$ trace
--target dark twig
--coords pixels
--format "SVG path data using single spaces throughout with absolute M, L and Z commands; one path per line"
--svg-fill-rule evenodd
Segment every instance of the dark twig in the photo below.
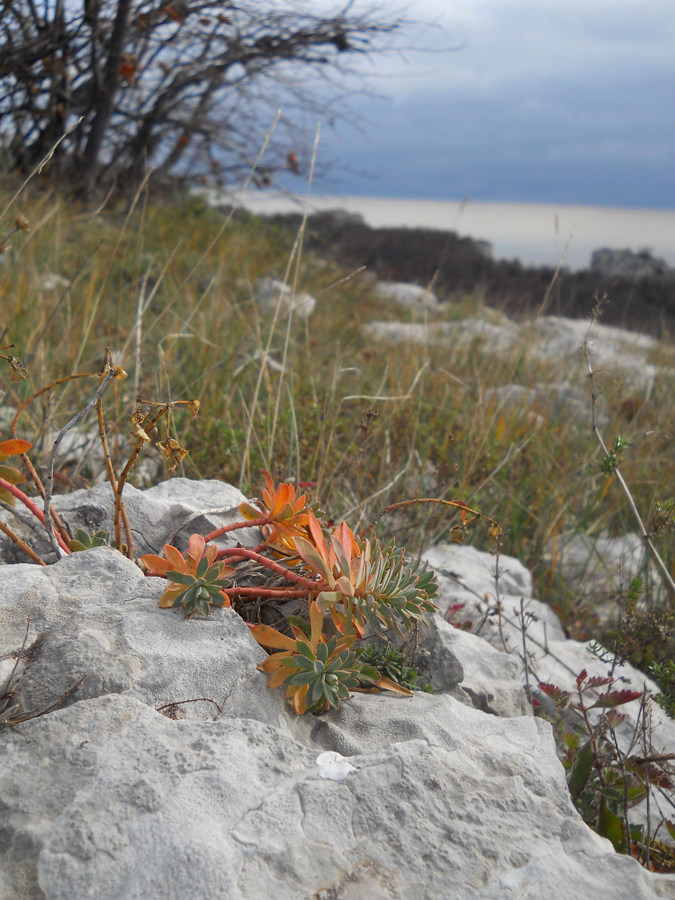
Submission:
M 159 707 L 155 707 L 156 712 L 161 712 L 167 709 L 171 711 L 178 706 L 190 703 L 203 702 L 207 702 L 213 704 L 221 715 L 223 711 L 222 708 L 213 700 L 209 698 L 195 698 L 193 699 L 178 701 L 174 701 Z

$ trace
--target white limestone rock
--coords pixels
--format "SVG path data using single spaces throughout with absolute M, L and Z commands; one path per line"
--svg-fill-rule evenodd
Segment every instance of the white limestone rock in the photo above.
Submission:
M 256 667 L 265 654 L 233 611 L 219 609 L 207 619 L 184 620 L 181 612 L 156 607 L 166 582 L 144 577 L 134 563 L 106 547 L 75 554 L 47 568 L 27 564 L 0 566 L 0 675 L 7 679 L 18 657 L 17 701 L 25 712 L 44 712 L 15 729 L 0 729 L 0 895 L 1 900 L 144 898 L 248 900 L 255 897 L 408 900 L 561 896 L 612 895 L 620 900 L 672 896 L 675 879 L 650 873 L 589 830 L 573 808 L 549 724 L 524 712 L 519 660 L 435 618 L 428 629 L 420 628 L 421 657 L 437 680 L 437 693 L 402 696 L 359 694 L 326 715 L 298 717 Z M 185 514 L 213 495 L 216 487 L 177 479 L 142 494 L 150 510 L 161 510 L 152 541 L 185 523 Z M 435 555 L 446 580 L 461 579 L 465 593 L 480 596 L 490 591 L 490 558 L 462 546 L 460 556 Z M 509 596 L 532 595 L 530 574 L 516 561 L 505 558 L 503 582 Z M 86 519 L 87 496 L 79 496 L 77 515 Z
M 588 830 L 572 807 L 561 766 L 554 756 L 550 725 L 531 718 L 499 719 L 471 709 L 448 697 L 417 696 L 407 704 L 417 715 L 386 719 L 384 733 L 378 727 L 381 709 L 398 705 L 381 697 L 357 697 L 348 705 L 355 720 L 334 726 L 363 748 L 348 757 L 353 770 L 341 781 L 322 778 L 321 751 L 293 738 L 288 729 L 245 718 L 220 717 L 217 721 L 171 721 L 140 701 L 115 693 L 58 710 L 22 726 L 23 735 L 8 732 L 0 743 L 0 800 L 3 810 L 2 866 L 5 897 L 59 900 L 161 897 L 176 900 L 324 897 L 372 897 L 429 900 L 457 897 L 558 896 L 560 884 L 571 897 L 603 892 L 620 899 L 668 897 L 675 879 L 653 876 L 628 857 L 615 855 L 609 843 Z
M 591 421 L 591 401 L 588 389 L 566 380 L 554 383 L 537 383 L 531 386 L 526 386 L 512 383 L 489 388 L 483 392 L 482 397 L 485 407 L 489 408 L 493 406 L 498 410 L 525 411 L 535 423 L 544 425 L 551 420 L 582 427 L 589 428 Z M 606 427 L 609 423 L 609 417 L 604 407 L 596 406 L 596 419 L 600 427 Z
M 173 543 L 183 551 L 193 531 L 205 534 L 242 518 L 236 507 L 246 499 L 237 488 L 214 479 L 199 481 L 177 477 L 141 492 L 130 484 L 124 487 L 123 500 L 129 517 L 136 555 L 161 553 L 164 543 Z M 89 490 L 80 490 L 54 497 L 53 505 L 73 534 L 80 528 L 91 534 L 100 530 L 110 533 L 114 531 L 114 497 L 109 483 L 102 483 Z M 47 561 L 54 561 L 42 528 L 34 529 L 34 523 L 26 518 L 21 511 L 22 519 L 18 521 L 10 511 L 0 510 L 0 518 L 11 523 L 13 529 L 22 537 Z M 258 529 L 242 529 L 234 535 L 226 535 L 216 541 L 218 546 L 232 546 L 239 540 L 246 546 L 255 546 L 260 540 Z M 0 563 L 24 562 L 25 557 L 5 535 L 0 535 Z
M 431 324 L 415 322 L 416 323 L 389 321 L 372 321 L 362 326 L 361 332 L 367 340 L 382 341 L 400 344 L 423 345 L 447 345 L 448 329 L 448 323 L 440 322 Z
M 379 281 L 373 286 L 373 291 L 376 296 L 397 305 L 410 309 L 437 310 L 442 307 L 437 296 L 433 291 L 414 284 L 398 282 L 385 282 Z
M 156 604 L 167 583 L 161 578 L 146 578 L 137 566 L 112 549 L 101 547 L 71 556 L 33 575 L 28 589 L 23 589 L 24 572 L 14 574 L 16 567 L 0 567 L 0 622 L 3 654 L 16 654 L 21 647 L 29 620 L 26 648 L 31 660 L 21 681 L 21 699 L 24 709 L 42 709 L 86 675 L 81 685 L 63 701 L 66 705 L 111 693 L 126 693 L 156 707 L 202 696 L 212 701 L 178 707 L 175 713 L 181 717 L 212 716 L 218 708 L 232 711 L 233 703 L 241 714 L 270 721 L 284 712 L 267 690 L 265 677 L 256 671 L 256 665 L 265 658 L 265 652 L 252 641 L 244 621 L 229 609 L 214 610 L 209 618 L 198 623 L 187 621 L 180 610 L 161 611 Z
M 417 345 L 458 346 L 470 346 L 476 343 L 488 347 L 490 351 L 510 349 L 513 345 L 515 325 L 508 327 L 479 318 L 469 318 L 450 322 L 421 323 L 373 321 L 362 326 L 362 333 L 369 339 Z
M 503 717 L 515 717 L 532 714 L 532 708 L 524 692 L 521 674 L 521 667 L 517 659 L 490 646 L 484 638 L 453 626 L 442 616 L 437 614 L 432 617 L 429 627 L 419 631 L 420 655 L 416 663 L 420 677 L 432 683 L 435 689 L 442 687 L 441 675 L 451 659 L 461 670 L 458 689 L 453 691 L 454 696 L 467 695 L 471 704 L 476 708 L 488 713 Z M 445 689 L 453 690 L 454 685 Z
M 632 578 L 644 576 L 646 565 L 650 570 L 650 580 L 657 583 L 660 579 L 657 572 L 650 562 L 644 543 L 639 534 L 630 533 L 619 537 L 574 535 L 568 538 L 561 535 L 548 552 L 547 559 L 555 557 L 561 575 L 576 589 L 583 589 L 586 594 L 591 595 L 598 592 L 608 595 L 612 593 L 626 593 Z
M 517 660 L 521 682 L 528 685 L 545 709 L 552 711 L 552 705 L 545 694 L 537 691 L 538 682 L 551 683 L 576 695 L 576 676 L 585 669 L 589 676 L 607 677 L 611 672 L 611 663 L 603 662 L 588 651 L 588 643 L 567 639 L 556 614 L 546 605 L 533 597 L 531 575 L 517 559 L 503 555 L 499 557 L 499 579 L 495 578 L 497 559 L 492 555 L 468 545 L 442 544 L 428 550 L 423 556 L 436 571 L 439 585 L 438 612 L 435 618 L 444 617 L 457 624 L 468 622 L 472 629 L 497 649 Z M 657 704 L 652 704 L 653 745 L 656 753 L 672 753 L 675 749 L 675 724 Z M 612 673 L 617 680 L 616 689 L 645 690 L 652 696 L 659 692 L 657 683 L 626 662 Z M 636 727 L 641 718 L 639 699 L 618 708 L 629 717 L 616 730 L 620 745 L 625 752 L 631 745 Z M 644 804 L 630 811 L 631 822 L 646 821 L 647 809 Z M 465 667 L 465 679 L 475 678 L 475 672 L 459 652 L 456 656 Z M 659 814 L 651 808 L 652 832 L 660 820 Z M 591 719 L 596 720 L 603 714 L 602 708 L 591 711 Z M 602 687 L 588 695 L 594 697 L 607 689 Z M 480 658 L 481 669 L 486 662 Z
M 55 273 L 45 273 L 40 278 L 40 289 L 45 292 L 50 292 L 63 291 L 71 286 L 71 281 Z
M 316 309 L 317 301 L 313 296 L 307 293 L 295 294 L 290 286 L 276 279 L 270 277 L 266 277 L 257 281 L 254 287 L 254 300 L 257 306 L 265 312 L 274 312 L 278 307 L 281 314 L 285 315 L 290 312 L 301 318 L 306 318 Z
M 619 375 L 634 389 L 650 393 L 657 379 L 675 382 L 675 366 L 654 365 L 649 358 L 658 349 L 663 353 L 675 353 L 675 348 L 658 342 L 652 337 L 609 325 L 595 324 L 591 330 L 587 321 L 554 316 L 543 316 L 531 321 L 517 323 L 502 316 L 495 322 L 489 315 L 450 322 L 418 323 L 372 321 L 362 326 L 362 332 L 368 339 L 416 345 L 447 346 L 473 346 L 476 342 L 483 352 L 495 354 L 519 350 L 539 361 L 556 362 L 560 368 L 561 380 L 578 380 L 588 373 L 582 352 L 582 344 L 588 343 L 593 365 L 602 375 Z

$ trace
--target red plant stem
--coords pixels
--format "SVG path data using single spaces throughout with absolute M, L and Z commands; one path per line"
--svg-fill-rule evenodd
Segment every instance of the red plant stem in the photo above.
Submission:
M 45 489 L 30 459 L 27 454 L 21 454 L 21 459 L 30 478 L 32 480 L 41 496 L 44 500 L 45 494 Z M 68 542 L 69 536 L 60 518 L 53 507 L 51 505 L 51 514 L 54 526 L 58 529 L 64 541 Z
M 314 581 L 299 575 L 287 568 L 275 562 L 267 557 L 247 548 L 240 547 L 233 550 L 224 551 L 236 554 L 237 558 L 252 559 L 269 569 L 283 576 L 308 590 L 317 591 L 329 590 L 329 585 L 322 581 Z
M 219 550 L 216 555 L 215 560 L 227 565 L 238 562 L 248 558 L 242 555 L 238 555 L 238 548 L 234 547 L 230 547 Z M 255 552 L 261 552 L 266 547 L 266 543 L 262 543 L 251 549 Z
M 584 702 L 583 689 L 579 683 L 577 683 L 577 689 L 579 700 L 579 704 L 574 704 L 574 708 L 581 712 L 583 717 L 593 752 L 593 764 L 596 769 L 602 787 L 606 789 L 606 783 L 603 774 L 603 765 L 600 759 L 596 732 L 591 723 L 588 714 L 588 709 Z
M 44 527 L 45 523 L 44 514 L 34 502 L 17 487 L 4 479 L 0 477 L 0 487 L 10 492 L 26 506 L 29 510 L 41 523 Z M 59 545 L 67 555 L 70 555 L 70 551 L 67 545 L 57 530 L 52 528 Z
M 243 528 L 254 527 L 261 527 L 269 524 L 273 521 L 272 517 L 264 516 L 256 519 L 234 522 L 215 530 L 204 537 L 205 542 L 209 542 L 229 532 Z
M 287 598 L 306 597 L 307 593 L 307 589 L 281 588 L 247 587 L 234 587 L 223 589 L 223 593 L 229 597 L 238 596 L 257 596 L 263 598 Z

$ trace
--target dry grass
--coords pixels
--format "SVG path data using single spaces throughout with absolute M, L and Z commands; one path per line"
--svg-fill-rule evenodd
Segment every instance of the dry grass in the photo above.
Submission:
M 223 216 L 191 198 L 151 198 L 141 191 L 130 210 L 120 205 L 92 214 L 66 199 L 40 190 L 24 194 L 0 224 L 0 239 L 12 229 L 12 217 L 19 211 L 31 221 L 32 229 L 12 234 L 0 268 L 0 344 L 12 343 L 28 363 L 31 383 L 8 387 L 4 407 L 16 407 L 35 388 L 75 371 L 97 371 L 107 347 L 132 377 L 114 386 L 107 400 L 107 421 L 123 436 L 136 394 L 161 401 L 198 397 L 202 411 L 195 422 L 175 411 L 176 437 L 191 450 L 181 467 L 185 476 L 222 478 L 255 493 L 264 467 L 280 478 L 314 483 L 313 490 L 332 517 L 365 523 L 385 505 L 416 495 L 461 499 L 502 522 L 505 530 L 504 551 L 519 557 L 535 574 L 540 595 L 556 607 L 575 637 L 598 636 L 592 606 L 571 593 L 561 578 L 557 558 L 545 552 L 575 535 L 620 534 L 634 530 L 621 490 L 599 470 L 600 452 L 591 430 L 590 397 L 586 419 L 557 416 L 545 399 L 535 407 L 507 405 L 491 396 L 491 388 L 510 383 L 526 386 L 560 381 L 560 363 L 535 361 L 525 351 L 495 355 L 475 346 L 443 348 L 380 344 L 365 340 L 359 328 L 367 320 L 400 317 L 333 262 L 291 255 L 293 237 L 257 219 L 238 215 L 223 230 Z M 624 434 L 631 443 L 622 458 L 622 469 L 645 521 L 652 519 L 657 503 L 675 495 L 675 458 L 672 434 L 675 400 L 672 384 L 656 384 L 649 397 L 601 372 L 607 418 L 606 437 Z M 260 315 L 252 300 L 255 280 L 271 273 L 318 297 L 318 311 L 306 321 Z M 35 402 L 22 417 L 18 435 L 31 439 L 63 424 L 91 395 L 91 383 L 71 382 L 62 393 Z M 383 524 L 412 550 L 446 539 L 451 522 L 436 510 L 422 507 L 384 520 Z M 479 312 L 486 296 L 460 297 L 445 316 L 449 320 Z M 672 532 L 658 537 L 660 550 L 672 568 L 675 550 Z M 72 282 L 69 288 L 45 289 L 43 278 L 54 273 Z M 654 594 L 643 600 L 672 614 L 672 598 Z M 0 209 L 4 209 L 13 192 L 8 188 L 0 193 Z M 670 633 L 664 641 L 670 653 L 675 639 Z M 477 545 L 489 545 L 478 531 Z M 673 359 L 664 350 L 659 361 Z

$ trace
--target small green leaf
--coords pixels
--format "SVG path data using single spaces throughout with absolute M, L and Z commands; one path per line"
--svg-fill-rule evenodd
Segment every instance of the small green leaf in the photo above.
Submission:
M 587 741 L 575 754 L 568 781 L 570 792 L 573 798 L 577 798 L 585 786 L 589 779 L 593 763 L 593 749 L 590 741 Z
M 624 823 L 621 818 L 611 811 L 604 797 L 601 798 L 600 811 L 598 821 L 598 833 L 609 839 L 617 852 L 626 852 L 626 844 Z
M 166 573 L 167 578 L 175 583 L 189 586 L 195 584 L 195 578 L 192 574 L 187 574 L 173 570 L 171 570 Z

